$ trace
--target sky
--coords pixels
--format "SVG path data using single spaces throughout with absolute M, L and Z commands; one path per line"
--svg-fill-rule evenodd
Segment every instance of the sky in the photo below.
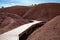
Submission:
M 4 6 L 5 7 L 13 6 L 18 5 L 28 6 L 34 4 L 46 3 L 52 2 L 56 3 L 60 3 L 60 0 L 0 0 L 0 7 Z

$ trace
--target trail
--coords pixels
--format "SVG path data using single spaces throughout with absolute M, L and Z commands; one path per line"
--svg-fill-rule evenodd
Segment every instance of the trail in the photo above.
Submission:
M 25 24 L 14 29 L 10 31 L 6 32 L 5 33 L 0 35 L 0 40 L 19 40 L 19 34 L 20 34 L 26 30 L 33 25 L 39 23 L 43 21 L 40 21 L 32 20 L 33 22 Z

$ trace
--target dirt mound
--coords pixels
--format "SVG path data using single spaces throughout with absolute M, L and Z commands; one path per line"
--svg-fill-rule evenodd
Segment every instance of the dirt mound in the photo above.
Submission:
M 54 18 L 50 21 L 48 22 L 43 26 L 35 31 L 29 36 L 27 40 L 60 40 L 60 15 Z
M 24 6 L 13 6 L 11 7 L 5 8 L 1 8 L 0 11 L 0 13 L 12 13 L 17 14 L 21 16 L 22 16 L 32 7 Z
M 12 18 L 19 23 L 22 24 L 28 22 L 28 20 L 27 19 L 23 19 L 23 18 L 16 14 L 10 13 L 0 13 L 1 18 L 4 17 L 4 18 L 7 17 L 11 17 Z M 22 22 L 23 23 L 21 23 L 21 22 Z
M 4 14 L 6 13 L 0 13 L 0 34 L 1 34 L 8 31 L 20 26 L 24 24 L 28 23 L 28 20 L 24 19 L 21 17 L 15 14 L 8 13 Z
M 12 29 L 14 27 L 12 25 L 16 22 L 17 23 L 15 20 L 10 17 L 6 17 L 4 20 L 2 19 L 3 20 L 0 24 L 0 34 L 1 34 L 7 31 Z M 15 25 L 14 24 L 14 26 L 15 26 Z
M 44 21 L 48 21 L 58 15 L 60 15 L 60 3 L 46 3 L 44 4 L 40 4 L 32 7 L 23 17 L 29 19 L 39 20 Z

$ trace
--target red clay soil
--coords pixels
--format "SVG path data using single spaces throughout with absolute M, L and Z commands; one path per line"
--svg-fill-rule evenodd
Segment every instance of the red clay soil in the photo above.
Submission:
M 28 20 L 24 19 L 21 17 L 15 14 L 5 13 L 7 14 L 3 13 L 0 13 L 0 34 L 1 34 L 8 31 L 20 26 L 24 24 L 28 23 Z
M 58 15 L 60 15 L 60 3 L 47 3 L 43 4 L 40 4 L 32 7 L 23 17 L 29 19 L 37 20 L 48 21 Z
M 27 39 L 28 40 L 60 40 L 60 15 L 54 18 L 50 21 L 48 22 L 40 28 L 33 32 Z
M 0 13 L 12 13 L 17 14 L 21 16 L 22 16 L 32 7 L 26 6 L 11 6 L 13 7 L 1 8 L 0 9 Z
M 29 21 L 26 19 L 24 19 L 20 16 L 16 14 L 10 13 L 0 13 L 0 16 L 5 18 L 6 17 L 11 17 L 12 18 L 19 23 L 20 22 L 21 23 L 21 18 L 23 22 L 22 23 L 27 22 Z

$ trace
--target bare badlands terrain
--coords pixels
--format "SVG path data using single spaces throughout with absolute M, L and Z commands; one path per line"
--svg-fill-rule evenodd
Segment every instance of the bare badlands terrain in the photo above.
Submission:
M 33 26 L 33 27 L 39 27 L 39 28 L 36 28 L 36 30 L 33 31 L 33 32 L 30 32 L 30 33 L 26 39 L 25 38 L 27 36 L 27 33 L 29 33 L 29 32 L 26 32 L 27 31 L 23 32 L 22 35 L 23 33 L 26 33 L 26 35 L 24 35 L 22 37 L 20 37 L 20 40 L 60 40 L 60 3 L 43 3 L 43 4 L 33 5 L 33 6 L 12 6 L 12 7 L 7 7 L 7 8 L 0 8 L 0 34 L 6 33 L 4 33 L 14 29 L 15 28 L 19 27 L 19 26 L 24 25 L 24 24 L 32 22 L 32 20 L 42 21 L 43 23 L 41 24 L 41 23 L 38 24 L 37 25 L 35 24 L 31 26 L 31 27 Z M 46 22 L 45 24 L 44 22 Z M 21 38 L 23 38 L 23 39 L 21 39 Z M 43 24 L 43 25 L 42 24 Z M 33 28 L 34 29 L 34 28 Z M 25 36 L 25 37 L 24 37 Z

